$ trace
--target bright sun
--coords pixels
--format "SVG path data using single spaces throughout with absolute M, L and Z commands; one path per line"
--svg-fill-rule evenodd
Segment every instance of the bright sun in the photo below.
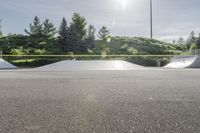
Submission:
M 138 7 L 138 6 L 142 6 L 140 5 L 145 1 L 137 0 L 110 0 L 110 1 L 112 5 L 112 7 L 113 7 L 118 10 L 122 10 L 125 11 L 131 9 L 132 6 L 132 9 L 136 10 Z
M 127 9 L 128 5 L 129 5 L 131 0 L 114 0 L 117 4 L 118 8 L 123 9 L 123 10 Z

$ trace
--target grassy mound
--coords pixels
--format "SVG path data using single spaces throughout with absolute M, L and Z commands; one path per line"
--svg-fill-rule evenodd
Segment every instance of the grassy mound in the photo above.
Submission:
M 112 37 L 111 42 L 107 43 L 108 42 L 98 41 L 96 43 L 96 52 L 101 51 L 103 54 L 103 52 L 107 54 L 116 54 L 141 55 L 162 55 L 175 54 L 178 52 L 176 51 L 177 47 L 175 45 L 168 43 L 152 39 L 139 37 Z

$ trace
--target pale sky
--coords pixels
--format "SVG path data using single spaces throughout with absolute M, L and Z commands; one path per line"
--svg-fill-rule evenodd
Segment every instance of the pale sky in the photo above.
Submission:
M 95 26 L 97 30 L 103 25 L 108 26 L 110 30 L 112 35 L 125 36 L 136 36 L 149 37 L 149 0 L 0 0 L 0 19 L 2 19 L 2 29 L 5 36 L 9 33 L 16 33 L 25 34 L 24 29 L 27 28 L 32 21 L 35 16 L 39 16 L 42 22 L 46 18 L 50 19 L 57 27 L 59 26 L 61 21 L 62 17 L 66 17 L 69 23 L 74 12 L 78 12 L 87 19 L 87 23 Z M 185 37 L 192 31 L 199 33 L 200 31 L 200 0 L 153 0 L 154 26 L 154 38 L 159 39 L 170 40 L 179 38 L 180 36 Z

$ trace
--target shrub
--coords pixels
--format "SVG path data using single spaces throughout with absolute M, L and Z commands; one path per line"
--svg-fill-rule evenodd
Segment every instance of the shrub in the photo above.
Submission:
M 127 50 L 128 54 L 133 54 L 133 55 L 138 53 L 138 52 L 135 48 L 131 47 L 130 46 Z
M 45 49 L 35 49 L 34 52 L 34 54 L 39 55 L 43 55 L 47 52 L 46 51 Z
M 22 48 L 24 47 L 18 47 L 20 48 L 11 49 L 11 50 L 10 54 L 15 55 L 24 55 L 28 54 L 28 51 L 24 49 Z

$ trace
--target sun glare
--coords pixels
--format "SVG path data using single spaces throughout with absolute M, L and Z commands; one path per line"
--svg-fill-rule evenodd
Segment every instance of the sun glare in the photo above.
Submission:
M 140 0 L 112 0 L 110 1 L 112 5 L 112 7 L 113 7 L 118 10 L 124 10 L 125 11 L 131 9 L 131 7 L 135 9 L 137 9 L 139 5 L 140 5 L 144 2 Z
M 115 0 L 119 8 L 123 9 L 123 10 L 127 9 L 128 5 L 129 5 L 131 0 Z

